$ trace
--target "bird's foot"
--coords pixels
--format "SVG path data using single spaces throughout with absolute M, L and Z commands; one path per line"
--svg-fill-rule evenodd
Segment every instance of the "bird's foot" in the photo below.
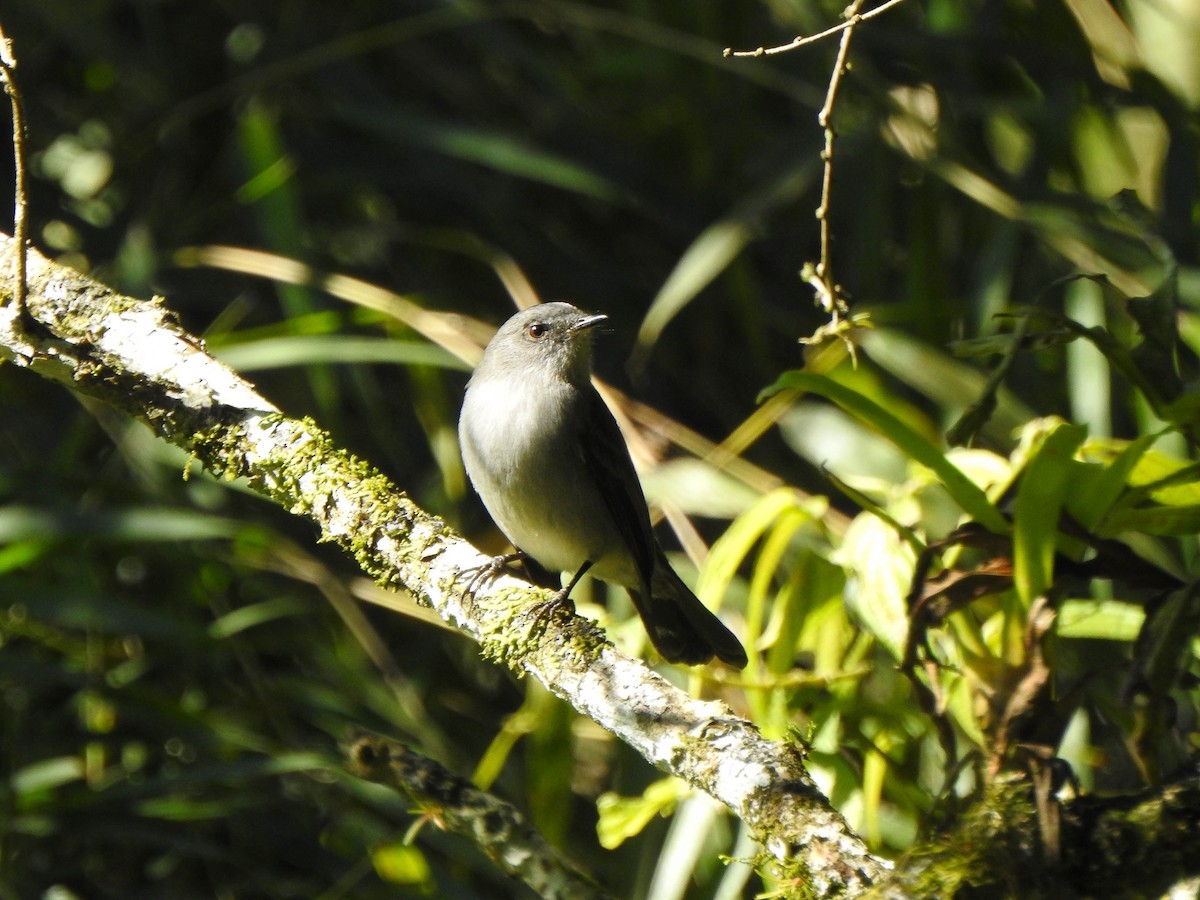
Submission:
M 575 614 L 575 606 L 569 595 L 569 587 L 557 592 L 547 600 L 533 605 L 524 614 L 531 619 L 535 627 L 544 630 L 545 625 L 552 616 L 560 614 L 568 616 Z
M 586 560 L 571 579 L 567 586 L 557 592 L 549 599 L 530 608 L 526 615 L 531 617 L 534 630 L 543 632 L 551 616 L 560 613 L 567 618 L 575 613 L 574 605 L 570 598 L 570 594 L 583 575 L 591 569 L 593 565 L 592 560 Z
M 475 595 L 479 590 L 488 586 L 502 574 L 506 571 L 507 567 L 513 563 L 526 559 L 526 554 L 519 550 L 513 553 L 499 555 L 492 558 L 485 564 L 460 571 L 459 575 L 466 579 L 460 592 L 460 597 L 470 613 L 474 605 Z

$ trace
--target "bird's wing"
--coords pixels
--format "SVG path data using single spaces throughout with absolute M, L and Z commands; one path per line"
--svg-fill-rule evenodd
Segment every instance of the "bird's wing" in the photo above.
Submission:
M 656 545 L 652 534 L 648 510 L 638 477 L 626 444 L 614 417 L 598 393 L 589 385 L 585 392 L 588 425 L 579 435 L 579 445 L 587 468 L 619 532 L 633 557 L 644 586 L 648 587 L 655 563 Z

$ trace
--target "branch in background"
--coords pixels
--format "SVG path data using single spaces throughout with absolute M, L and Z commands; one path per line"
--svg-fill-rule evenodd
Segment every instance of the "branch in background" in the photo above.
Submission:
M 425 817 L 445 830 L 461 835 L 476 845 L 504 874 L 520 879 L 541 897 L 551 900 L 600 900 L 610 897 L 591 878 L 576 869 L 535 830 L 515 807 L 476 787 L 469 781 L 450 772 L 436 762 L 399 743 L 372 737 L 356 740 L 349 749 L 352 771 L 363 778 L 389 787 L 413 800 Z
M 829 219 L 831 206 L 834 153 L 837 134 L 832 125 L 832 118 L 841 82 L 846 71 L 849 48 L 856 26 L 860 20 L 859 10 L 864 0 L 854 0 L 845 11 L 846 26 L 843 30 L 825 101 L 818 115 L 818 122 L 824 133 L 824 147 L 821 155 L 823 167 L 821 203 L 815 214 L 820 224 L 820 258 L 816 265 L 806 264 L 802 270 L 802 276 L 816 292 L 818 303 L 837 323 L 849 310 L 841 288 L 834 279 L 831 257 L 831 232 Z
M 15 75 L 17 63 L 12 43 L 0 28 L 0 78 L 9 97 L 12 111 L 14 163 L 14 213 L 15 269 L 12 293 L 14 304 L 23 327 L 29 324 L 25 309 L 27 254 L 27 209 L 25 124 L 22 99 Z
M 873 18 L 904 1 L 902 0 L 890 0 L 862 15 L 856 11 L 861 5 L 861 0 L 848 7 L 844 14 L 845 21 L 816 34 L 808 36 L 798 36 L 786 44 L 768 48 L 761 46 L 751 50 L 735 50 L 726 47 L 723 55 L 728 58 L 753 58 L 784 53 L 821 40 L 854 27 L 860 22 Z
M 339 449 L 312 421 L 287 418 L 247 382 L 205 352 L 200 340 L 179 328 L 160 298 L 150 302 L 128 298 L 30 251 L 28 307 L 53 337 L 41 339 L 19 329 L 12 307 L 0 308 L 0 360 L 9 360 L 105 402 L 146 423 L 160 437 L 185 449 L 216 476 L 245 478 L 253 490 L 318 525 L 324 539 L 338 543 L 377 581 L 404 590 L 483 646 L 485 654 L 541 681 L 549 690 L 626 742 L 647 760 L 722 801 L 744 820 L 777 860 L 804 873 L 814 896 L 861 892 L 880 878 L 889 864 L 871 855 L 810 779 L 799 747 L 774 743 L 722 703 L 693 699 L 639 662 L 617 651 L 593 624 L 576 616 L 551 617 L 536 628 L 523 613 L 550 595 L 504 575 L 466 604 L 459 573 L 489 561 L 437 518 L 421 510 L 369 465 Z M 12 289 L 10 272 L 2 273 L 0 290 Z

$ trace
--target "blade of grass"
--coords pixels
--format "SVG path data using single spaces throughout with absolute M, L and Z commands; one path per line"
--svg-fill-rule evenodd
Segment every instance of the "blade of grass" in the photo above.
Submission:
M 781 376 L 775 383 L 760 394 L 760 401 L 782 390 L 791 389 L 815 393 L 830 399 L 849 413 L 877 430 L 896 445 L 906 456 L 930 469 L 964 512 L 973 519 L 996 533 L 1003 534 L 1009 532 L 1009 524 L 980 488 L 947 459 L 944 452 L 914 429 L 874 402 L 826 377 L 798 371 L 791 371 Z
M 1020 481 L 1013 507 L 1014 583 L 1018 594 L 1026 608 L 1047 591 L 1053 582 L 1053 572 L 1060 515 L 1071 486 L 1072 476 L 1078 465 L 1073 455 L 1086 437 L 1086 428 L 1068 423 L 1059 423 L 1042 441 L 1029 460 Z

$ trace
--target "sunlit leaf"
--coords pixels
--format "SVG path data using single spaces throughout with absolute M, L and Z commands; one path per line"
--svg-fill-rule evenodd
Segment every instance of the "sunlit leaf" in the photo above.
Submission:
M 1074 453 L 1086 437 L 1085 428 L 1062 423 L 1046 435 L 1027 463 L 1021 476 L 1013 506 L 1014 582 L 1018 593 L 1026 607 L 1048 590 L 1053 581 L 1054 557 L 1058 547 L 1059 516 L 1071 487 L 1071 480 L 1079 464 L 1074 458 Z
M 309 605 L 290 597 L 279 597 L 234 610 L 215 620 L 209 628 L 209 634 L 216 639 L 223 639 L 253 627 L 288 616 L 299 615 L 312 610 Z
M 779 517 L 791 511 L 799 511 L 811 517 L 815 513 L 795 491 L 785 488 L 768 493 L 737 519 L 731 525 L 711 549 L 700 574 L 696 592 L 703 598 L 720 597 L 725 593 L 738 568 L 750 553 L 754 545 Z
M 1150 534 L 1168 536 L 1185 536 L 1200 533 L 1200 505 L 1187 505 L 1185 506 L 1155 506 L 1121 510 L 1113 513 L 1104 519 L 1104 528 L 1107 533 L 1117 534 L 1127 531 L 1141 531 Z
M 1095 530 L 1123 491 L 1143 456 L 1159 436 L 1155 434 L 1148 434 L 1128 443 L 1095 477 L 1090 477 L 1080 483 L 1080 490 L 1072 491 L 1067 500 L 1067 507 L 1076 520 L 1086 529 Z M 1086 455 L 1089 449 L 1085 443 L 1081 451 Z
M 345 104 L 339 111 L 341 117 L 357 128 L 403 143 L 414 143 L 459 159 L 487 166 L 501 172 L 610 202 L 623 200 L 623 189 L 583 163 L 537 145 L 524 136 L 395 109 L 388 116 L 380 116 L 377 111 L 370 108 Z
M 912 428 L 872 401 L 823 376 L 794 371 L 782 375 L 774 385 L 762 392 L 760 399 L 787 387 L 822 394 L 882 433 L 909 457 L 931 469 L 960 506 L 971 518 L 998 533 L 1008 532 L 1008 524 L 983 491 L 947 460 L 945 454 Z
M 422 892 L 432 891 L 434 887 L 432 872 L 424 854 L 419 847 L 399 841 L 374 846 L 371 851 L 371 864 L 382 879 L 393 884 L 406 886 L 410 889 L 426 889 Z
M 715 861 L 708 850 L 712 845 L 724 842 L 721 832 L 726 810 L 718 801 L 704 793 L 696 791 L 681 799 L 672 817 L 660 856 L 655 867 L 653 881 L 662 896 L 683 896 L 695 879 L 698 872 L 712 866 Z
M 642 348 L 652 346 L 668 323 L 705 287 L 721 272 L 753 237 L 753 232 L 746 222 L 726 220 L 714 223 L 701 233 L 681 257 L 653 300 L 639 330 L 638 343 Z
M 79 757 L 71 756 L 43 760 L 20 769 L 10 776 L 9 784 L 14 793 L 19 797 L 55 788 L 68 783 L 82 779 L 84 772 L 83 760 Z
M 903 658 L 908 632 L 908 612 L 905 601 L 912 578 L 915 556 L 910 546 L 902 540 L 895 530 L 873 515 L 865 514 L 855 518 L 833 558 L 847 569 L 846 600 L 856 617 L 888 650 L 897 661 Z
M 0 548 L 0 575 L 23 568 L 45 554 L 49 549 L 45 541 L 36 539 L 14 541 L 6 546 Z
M 873 361 L 954 414 L 974 404 L 987 384 L 987 375 L 975 367 L 964 364 L 939 348 L 929 346 L 904 333 L 893 329 L 877 328 L 862 335 L 860 340 Z M 1008 389 L 1002 386 L 997 392 L 998 401 L 983 431 L 990 439 L 999 442 L 1008 442 L 1021 423 L 1032 417 L 1030 409 Z M 996 341 L 996 337 L 979 340 Z M 993 347 L 986 352 L 996 352 Z
M 182 508 L 148 508 L 114 509 L 90 513 L 29 507 L 9 506 L 0 509 L 0 541 L 7 542 L 35 539 L 66 539 L 86 536 L 109 541 L 151 542 L 234 538 L 243 526 L 234 520 Z
M 665 778 L 651 783 L 639 797 L 628 797 L 609 792 L 602 794 L 597 801 L 598 818 L 597 833 L 601 845 L 607 849 L 619 847 L 624 841 L 641 833 L 653 818 L 667 814 L 690 789 L 676 778 Z
M 699 459 L 686 457 L 666 461 L 650 469 L 641 479 L 648 500 L 653 504 L 668 502 L 686 514 L 716 518 L 731 519 L 745 512 L 761 495 L 740 481 Z
M 1141 607 L 1115 600 L 1096 601 L 1092 600 L 1069 600 L 1061 604 L 1056 626 L 1059 637 L 1083 639 L 1099 639 L 1119 641 L 1131 641 L 1135 639 L 1145 617 L 1144 611 Z
M 771 585 L 782 572 L 784 558 L 790 547 L 796 532 L 809 521 L 807 515 L 793 508 L 778 518 L 765 537 L 751 575 L 746 614 L 746 639 L 752 646 L 757 645 L 765 626 L 767 598 Z
M 247 372 L 251 371 L 321 363 L 359 364 L 427 365 L 464 371 L 470 369 L 466 364 L 443 349 L 429 343 L 378 338 L 314 335 L 277 337 L 227 345 L 217 352 L 216 356 L 235 370 Z

